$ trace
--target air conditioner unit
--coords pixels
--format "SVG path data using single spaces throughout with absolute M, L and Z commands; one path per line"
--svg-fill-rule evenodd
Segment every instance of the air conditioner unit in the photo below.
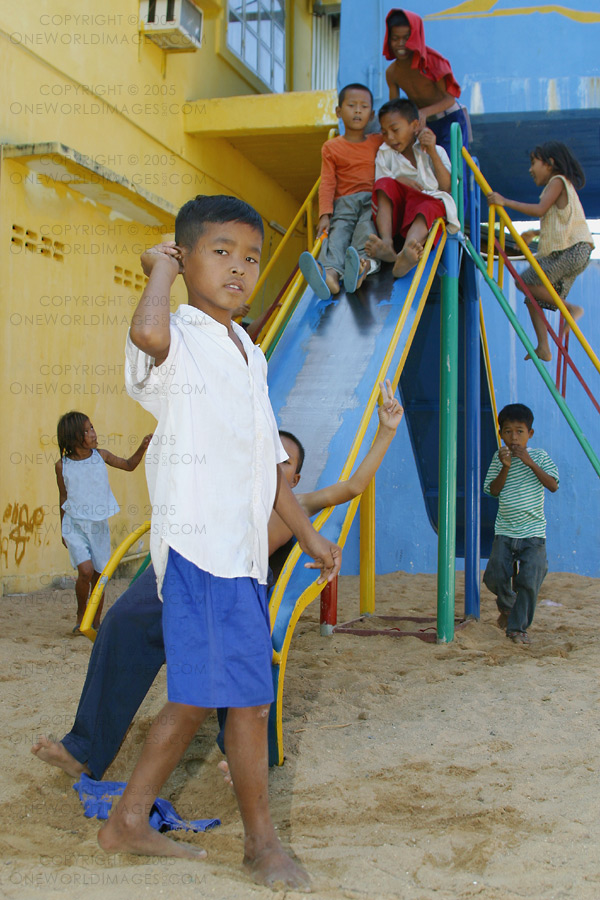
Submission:
M 140 0 L 140 25 L 146 35 L 163 50 L 170 51 L 194 51 L 202 47 L 203 13 L 191 0 Z

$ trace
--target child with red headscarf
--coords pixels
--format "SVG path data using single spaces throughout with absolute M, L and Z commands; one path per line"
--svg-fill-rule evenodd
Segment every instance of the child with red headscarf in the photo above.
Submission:
M 457 102 L 462 90 L 454 77 L 449 61 L 436 51 L 426 46 L 422 19 L 413 12 L 396 8 L 389 11 L 386 20 L 386 30 L 383 48 L 385 58 L 393 61 L 386 71 L 386 79 L 389 89 L 390 100 L 399 97 L 401 89 L 419 110 L 421 127 L 427 126 L 435 134 L 437 143 L 450 154 L 450 127 L 453 122 L 458 122 L 462 130 L 463 146 L 469 147 L 470 127 L 466 110 Z

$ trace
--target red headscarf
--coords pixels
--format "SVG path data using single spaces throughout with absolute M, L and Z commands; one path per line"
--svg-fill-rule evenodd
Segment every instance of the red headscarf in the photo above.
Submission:
M 386 18 L 386 29 L 383 48 L 383 54 L 386 59 L 392 60 L 396 58 L 392 52 L 389 41 L 390 34 L 389 19 L 394 13 L 403 13 L 409 22 L 411 33 L 405 45 L 407 50 L 414 51 L 410 68 L 418 69 L 423 76 L 434 82 L 444 78 L 447 92 L 454 97 L 460 97 L 461 89 L 454 77 L 449 61 L 436 51 L 425 45 L 424 28 L 422 19 L 414 13 L 407 10 L 395 8 L 390 10 Z

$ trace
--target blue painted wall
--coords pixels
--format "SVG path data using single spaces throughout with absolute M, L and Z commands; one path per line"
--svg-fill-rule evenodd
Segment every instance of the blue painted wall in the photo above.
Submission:
M 526 6 L 506 0 L 491 3 L 484 0 L 457 5 L 444 3 L 439 0 L 413 0 L 408 8 L 424 18 L 426 42 L 449 59 L 463 91 L 461 99 L 473 114 L 596 108 L 600 106 L 600 11 L 597 0 L 565 0 L 559 4 L 538 3 Z M 344 0 L 341 27 L 339 83 L 362 81 L 370 86 L 378 104 L 387 99 L 387 89 L 383 75 L 385 66 L 390 64 L 382 58 L 385 16 L 393 4 L 379 0 Z M 465 13 L 460 11 L 463 6 L 482 10 Z M 523 14 L 519 9 L 535 10 Z

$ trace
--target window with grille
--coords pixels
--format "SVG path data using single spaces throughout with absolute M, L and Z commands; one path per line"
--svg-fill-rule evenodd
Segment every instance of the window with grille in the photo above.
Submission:
M 285 49 L 285 0 L 228 0 L 227 46 L 257 77 L 275 92 L 282 92 L 286 90 Z

